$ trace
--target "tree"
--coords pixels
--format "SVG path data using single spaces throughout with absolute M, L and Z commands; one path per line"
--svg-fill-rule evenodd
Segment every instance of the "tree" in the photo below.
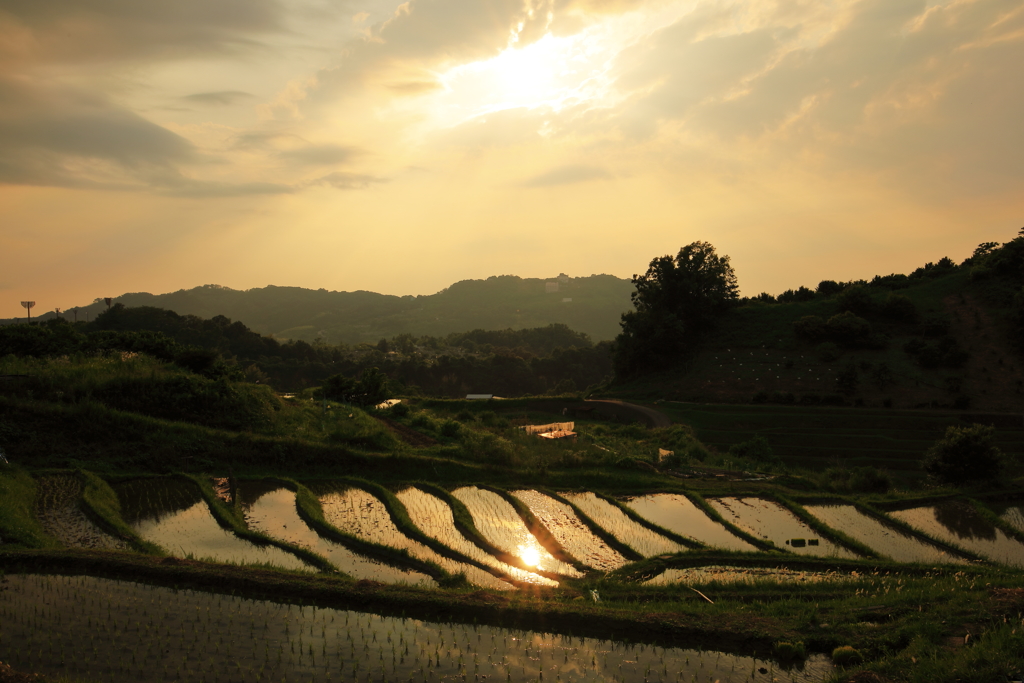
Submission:
M 993 479 L 999 475 L 1002 467 L 1002 453 L 994 444 L 994 427 L 977 424 L 966 426 L 951 426 L 947 428 L 944 437 L 935 443 L 927 452 L 921 465 L 929 476 L 941 483 L 948 484 Z
M 622 377 L 656 369 L 676 362 L 680 355 L 692 349 L 699 336 L 713 324 L 716 318 L 739 298 L 736 276 L 727 256 L 718 256 L 710 243 L 697 241 L 682 248 L 676 256 L 666 255 L 652 260 L 646 273 L 631 278 L 636 290 L 631 296 L 635 310 L 623 314 L 621 324 L 622 332 L 617 339 L 615 362 L 616 375 Z

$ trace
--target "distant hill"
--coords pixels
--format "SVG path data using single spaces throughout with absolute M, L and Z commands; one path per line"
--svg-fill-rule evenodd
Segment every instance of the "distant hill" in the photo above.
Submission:
M 240 291 L 212 284 L 166 294 L 126 293 L 112 300 L 128 307 L 151 306 L 208 319 L 221 315 L 241 322 L 254 331 L 283 340 L 325 341 L 330 344 L 372 342 L 402 334 L 441 336 L 478 329 L 493 330 L 538 328 L 557 322 L 589 335 L 594 342 L 613 339 L 618 333 L 621 313 L 631 308 L 630 295 L 633 291 L 632 281 L 605 274 L 574 278 L 563 275 L 547 279 L 526 278 L 508 275 L 458 282 L 433 295 L 396 296 L 364 291 L 344 292 L 275 286 Z M 102 301 L 78 308 L 78 319 L 93 318 L 107 308 Z M 54 315 L 50 313 L 39 317 L 43 320 Z
M 909 275 L 891 275 L 853 282 L 824 281 L 814 288 L 802 287 L 775 297 L 765 294 L 745 300 L 723 315 L 706 335 L 697 352 L 674 366 L 610 388 L 619 397 L 667 399 L 698 403 L 753 403 L 808 406 L 840 405 L 882 408 L 937 408 L 1006 413 L 1024 414 L 1024 234 L 1000 247 L 995 243 L 982 244 L 973 256 L 958 264 L 947 258 L 917 269 Z

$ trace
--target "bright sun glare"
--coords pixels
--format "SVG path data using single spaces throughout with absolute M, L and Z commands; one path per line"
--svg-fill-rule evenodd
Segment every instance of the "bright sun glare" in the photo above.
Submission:
M 520 546 L 519 551 L 519 556 L 525 564 L 532 567 L 536 567 L 540 561 L 540 554 L 539 549 L 533 546 Z

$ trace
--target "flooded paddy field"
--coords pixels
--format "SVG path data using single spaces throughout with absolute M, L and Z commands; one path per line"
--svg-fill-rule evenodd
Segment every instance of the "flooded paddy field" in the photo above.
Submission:
M 1011 537 L 980 515 L 971 504 L 961 501 L 948 501 L 937 505 L 914 508 L 892 512 L 892 516 L 932 536 L 966 549 L 993 561 L 1017 567 L 1024 567 L 1024 544 Z
M 436 497 L 417 488 L 407 488 L 396 495 L 406 508 L 413 523 L 427 535 L 437 540 L 456 551 L 476 561 L 496 569 L 515 580 L 527 583 L 549 586 L 558 586 L 557 582 L 534 573 L 508 565 L 480 548 L 464 537 L 456 527 L 451 509 L 445 502 Z
M 1018 530 L 1024 532 L 1024 503 L 1019 502 L 1015 502 L 1008 505 L 996 506 L 989 506 L 996 507 L 996 511 L 1002 519 Z
M 261 481 L 247 481 L 238 485 L 236 489 L 248 527 L 272 537 L 308 549 L 324 557 L 343 572 L 357 579 L 368 579 L 393 583 L 405 583 L 415 585 L 436 585 L 433 579 L 420 572 L 397 568 L 375 559 L 365 557 L 344 546 L 321 537 L 300 518 L 297 511 L 295 493 L 287 488 Z
M 35 514 L 46 531 L 68 547 L 77 548 L 128 549 L 128 544 L 106 533 L 87 517 L 80 508 L 79 503 L 83 490 L 83 485 L 79 477 L 73 474 L 57 474 L 37 478 L 38 493 Z
M 758 583 L 783 584 L 816 583 L 846 581 L 856 578 L 856 574 L 842 573 L 832 571 L 822 572 L 792 570 L 784 568 L 709 566 L 686 568 L 671 568 L 643 583 L 647 585 L 702 584 L 713 583 L 748 584 L 752 585 Z
M 580 520 L 572 508 L 557 500 L 534 490 L 513 491 L 513 495 L 526 504 L 534 515 L 540 520 L 564 549 L 585 565 L 603 571 L 612 571 L 626 564 L 628 560 L 597 536 Z
M 851 559 L 858 558 L 856 554 L 826 539 L 820 537 L 818 533 L 801 521 L 792 513 L 777 503 L 759 498 L 745 497 L 722 497 L 720 498 L 707 498 L 708 502 L 724 519 L 754 536 L 772 541 L 779 548 L 800 554 Z
M 468 508 L 477 528 L 484 537 L 498 548 L 521 559 L 526 565 L 541 570 L 575 578 L 581 577 L 582 573 L 571 566 L 553 557 L 536 539 L 510 503 L 494 492 L 474 487 L 462 487 L 451 493 Z
M 584 514 L 594 520 L 597 524 L 644 557 L 651 557 L 661 554 L 683 552 L 689 549 L 639 524 L 630 518 L 618 508 L 590 492 L 561 494 L 568 500 L 578 507 Z
M 919 539 L 899 529 L 860 512 L 855 506 L 847 504 L 806 505 L 805 507 L 810 513 L 830 527 L 837 529 L 886 557 L 898 562 L 937 563 L 966 563 L 964 559 L 928 542 Z
M 66 675 L 127 682 L 214 681 L 450 681 L 548 681 L 691 682 L 821 681 L 833 671 L 825 656 L 813 656 L 799 669 L 784 670 L 770 661 L 719 652 L 671 648 L 485 626 L 430 622 L 333 609 L 305 607 L 188 590 L 175 590 L 136 583 L 84 577 L 9 575 L 0 585 L 0 659 L 18 668 L 56 676 Z
M 187 480 L 174 478 L 134 480 L 113 485 L 121 504 L 123 518 L 142 538 L 158 545 L 174 556 L 243 564 L 266 564 L 287 569 L 317 571 L 296 556 L 277 547 L 256 545 L 221 527 L 214 518 L 195 483 Z
M 512 588 L 510 584 L 476 567 L 444 557 L 425 545 L 406 536 L 394 523 L 382 502 L 372 494 L 361 489 L 328 485 L 312 487 L 321 504 L 325 520 L 332 526 L 365 540 L 406 550 L 414 557 L 435 563 L 451 574 L 464 573 L 468 580 L 475 585 L 491 589 L 508 590 Z
M 626 504 L 644 518 L 675 533 L 696 539 L 712 547 L 740 551 L 756 551 L 757 548 L 735 535 L 722 525 L 709 517 L 688 498 L 680 494 L 655 494 L 628 499 Z

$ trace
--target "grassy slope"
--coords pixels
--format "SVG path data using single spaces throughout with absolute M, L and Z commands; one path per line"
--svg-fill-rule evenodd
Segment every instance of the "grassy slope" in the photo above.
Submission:
M 61 548 L 61 543 L 46 532 L 33 513 L 37 491 L 35 481 L 29 473 L 19 468 L 8 465 L 0 465 L 0 539 L 4 543 L 0 548 L 7 549 L 12 547 L 37 548 Z

